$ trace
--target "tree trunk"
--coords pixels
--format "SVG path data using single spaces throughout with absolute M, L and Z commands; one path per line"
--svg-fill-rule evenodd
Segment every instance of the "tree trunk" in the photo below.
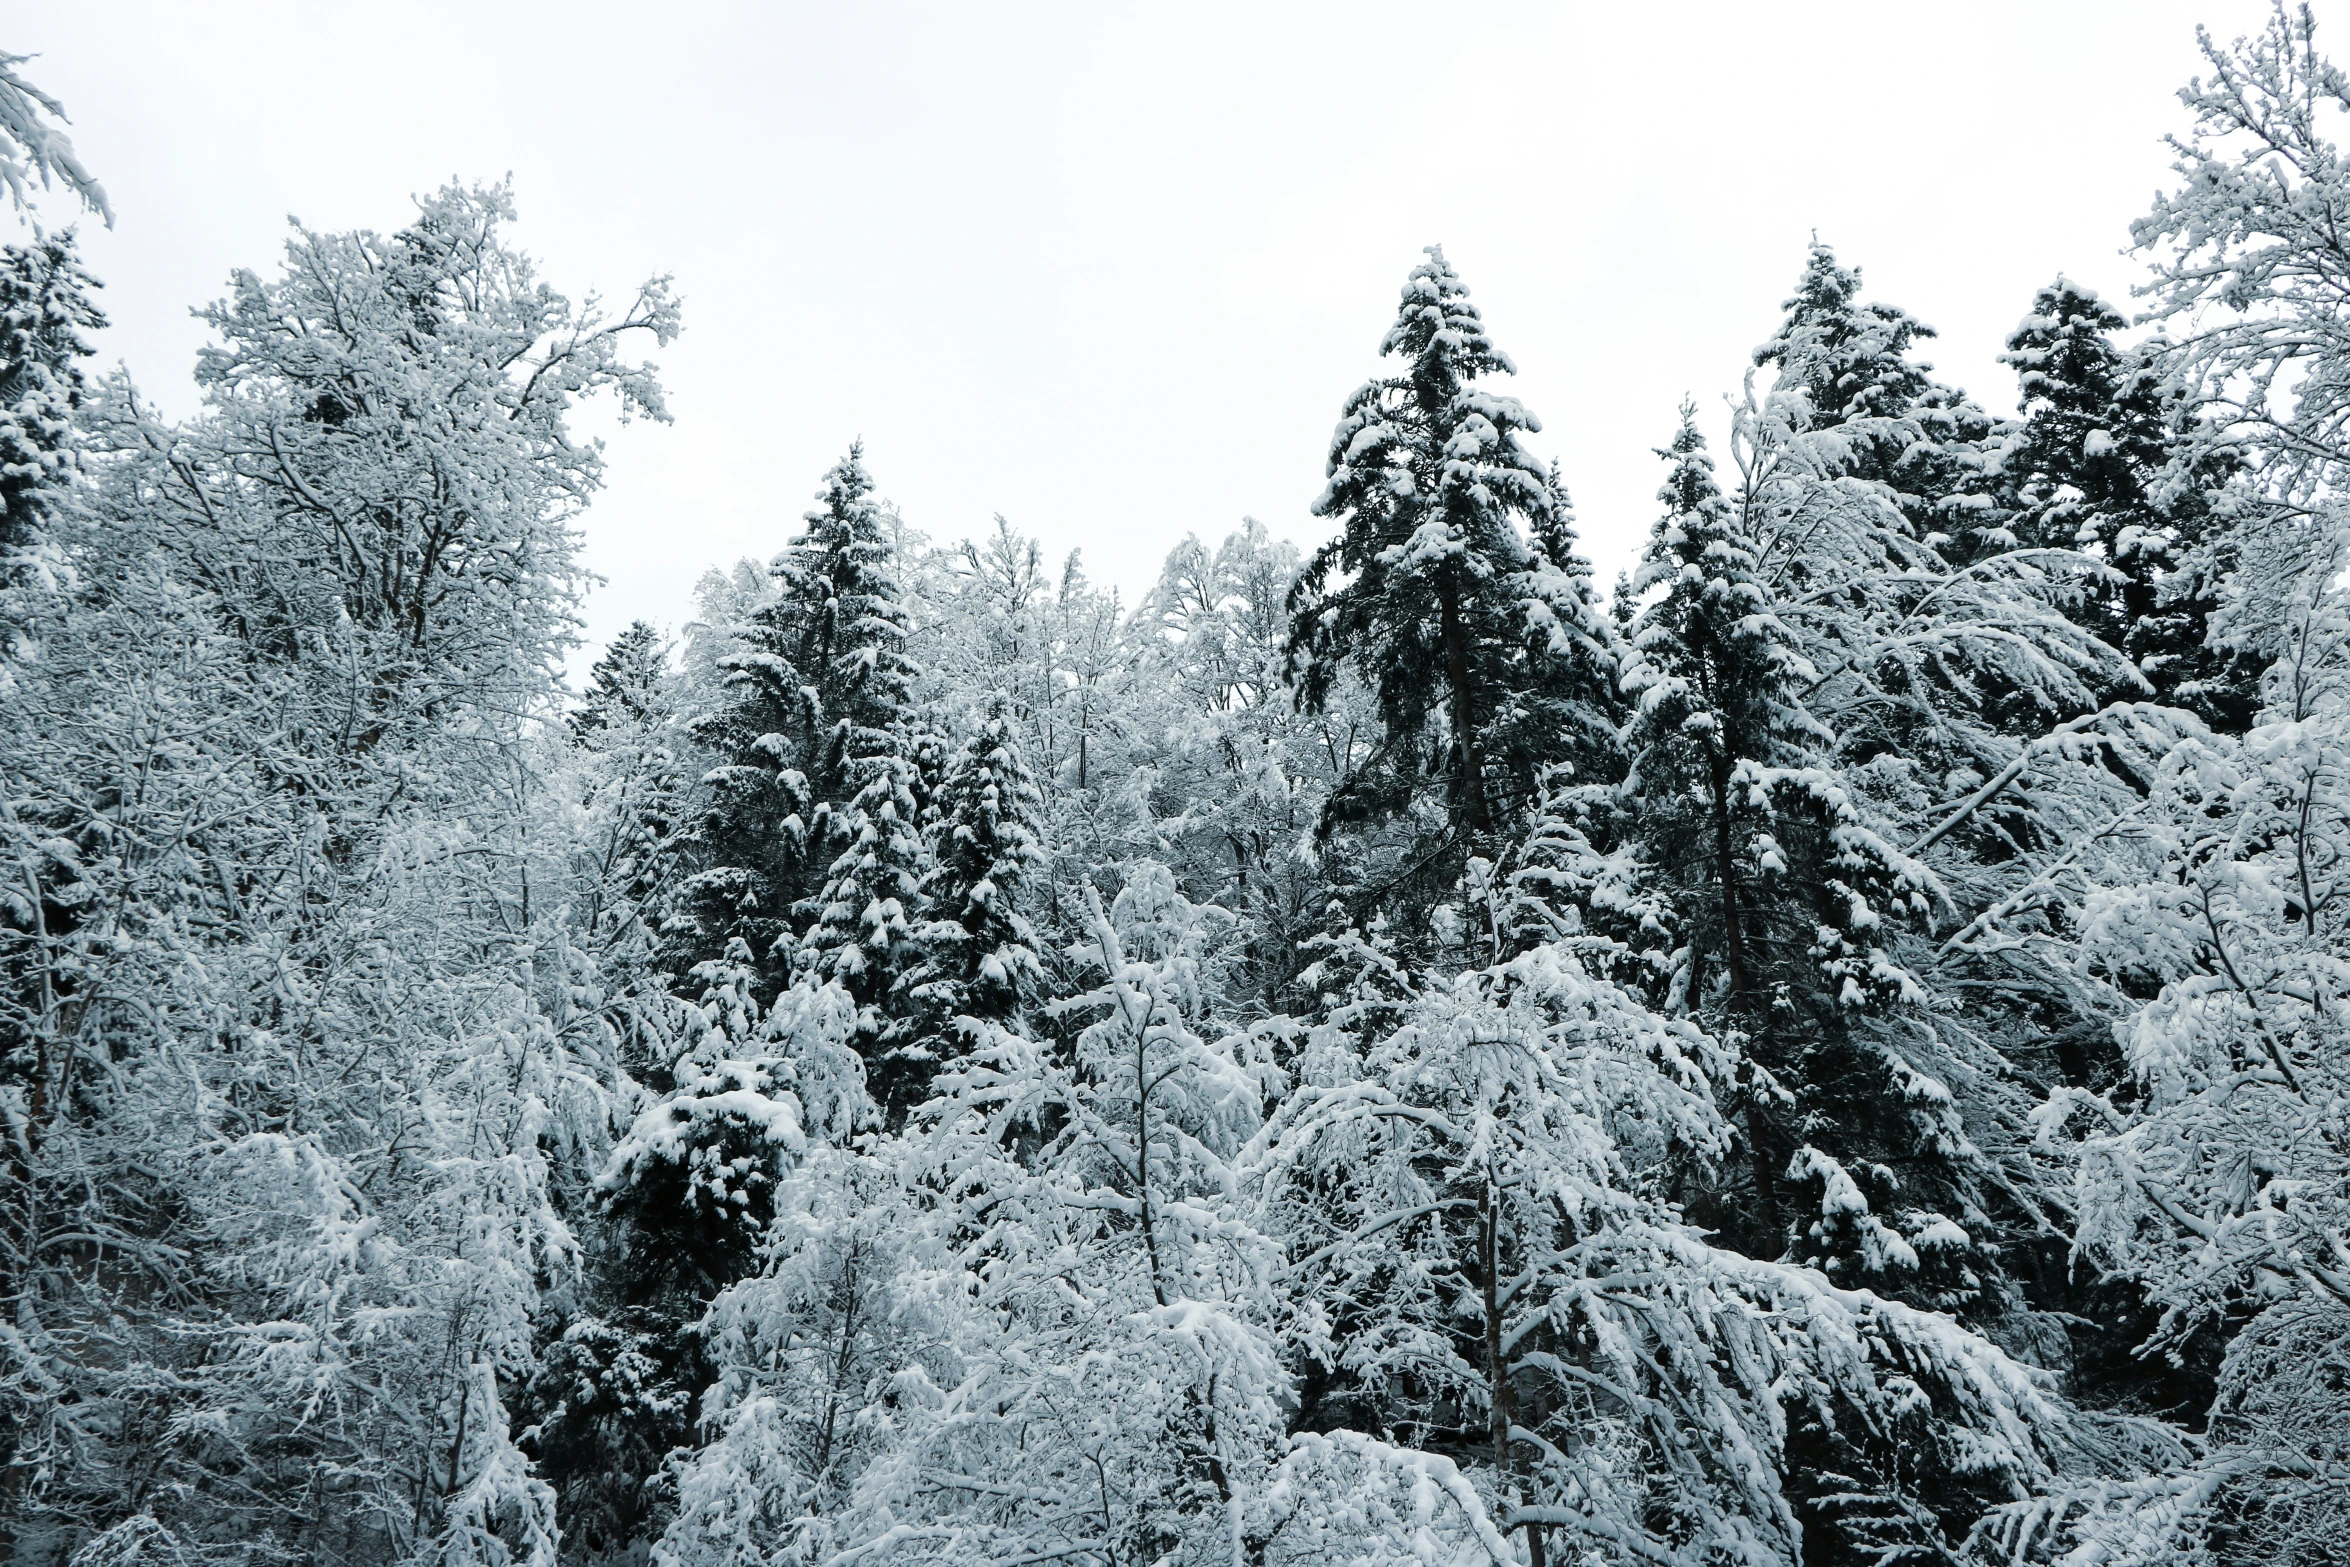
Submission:
M 1447 579 L 1440 587 L 1441 627 L 1445 645 L 1455 744 L 1461 772 L 1459 801 L 1464 821 L 1472 833 L 1489 830 L 1491 822 L 1477 743 L 1471 683 L 1468 636 L 1460 615 L 1457 584 Z
M 1725 965 L 1730 983 L 1732 1008 L 1750 1030 L 1750 1038 L 1761 1039 L 1767 1022 L 1764 1003 L 1754 988 L 1737 889 L 1736 854 L 1729 799 L 1731 768 L 1727 752 L 1716 748 L 1711 758 L 1716 864 L 1720 893 Z M 1756 1191 L 1758 1219 L 1775 1247 L 1781 1232 L 1776 1168 L 1760 1095 L 1750 1083 L 1744 1111 Z
M 1484 1315 L 1484 1331 L 1489 1381 L 1490 1434 L 1496 1471 L 1505 1487 L 1518 1475 L 1509 1434 L 1514 1421 L 1515 1399 L 1502 1346 L 1502 1326 L 1499 1302 L 1499 1210 L 1498 1195 L 1490 1178 L 1483 1183 L 1479 1195 L 1479 1243 Z M 1542 1524 L 1527 1523 L 1531 1567 L 1546 1567 L 1546 1540 Z

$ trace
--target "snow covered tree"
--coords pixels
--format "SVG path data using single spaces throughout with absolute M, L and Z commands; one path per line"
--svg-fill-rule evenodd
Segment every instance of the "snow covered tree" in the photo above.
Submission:
M 1486 389 L 1483 378 L 1513 371 L 1438 247 L 1410 276 L 1381 352 L 1407 362 L 1402 373 L 1369 382 L 1350 397 L 1329 448 L 1328 485 L 1313 510 L 1337 523 L 1338 535 L 1316 552 L 1291 594 L 1291 648 L 1301 704 L 1322 707 L 1347 669 L 1375 690 L 1384 737 L 1376 757 L 1354 769 L 1326 809 L 1326 823 L 1400 816 L 1433 788 L 1443 812 L 1445 844 L 1434 857 L 1454 868 L 1530 805 L 1541 766 L 1568 759 L 1594 775 L 1608 771 L 1614 709 L 1609 624 L 1573 551 L 1564 493 L 1520 441 L 1540 424 L 1519 402 Z
M 1213 1033 L 1216 966 L 1231 920 L 1183 899 L 1165 868 L 1143 864 L 1107 913 L 1092 899 L 1091 988 L 1069 1006 L 1078 1026 L 1066 1050 L 991 1025 L 939 1078 L 939 1090 L 895 1149 L 878 1152 L 910 1207 L 895 1207 L 854 1171 L 780 1228 L 767 1271 L 730 1291 L 713 1312 L 726 1362 L 708 1410 L 719 1437 L 680 1474 L 681 1514 L 656 1550 L 673 1567 L 766 1560 L 789 1548 L 809 1559 L 906 1543 L 937 1563 L 976 1564 L 1055 1545 L 1102 1559 L 1222 1558 L 1252 1525 L 1280 1450 L 1284 1375 L 1269 1332 L 1276 1247 L 1229 1210 L 1230 1163 L 1255 1128 L 1267 1068 L 1250 1036 Z
M 899 1422 L 878 1416 L 876 1393 L 894 1380 L 929 1391 L 952 1378 L 935 1311 L 920 1301 L 923 1213 L 892 1160 L 816 1141 L 781 1180 L 760 1272 L 718 1296 L 700 1330 L 716 1370 L 701 1411 L 711 1439 L 679 1466 L 676 1514 L 655 1539 L 652 1559 L 664 1567 L 752 1567 L 797 1553 L 802 1560 L 843 1542 L 842 1515 L 850 1510 L 866 1466 L 888 1449 Z
M 993 701 L 948 762 L 933 801 L 932 864 L 920 893 L 931 916 L 914 935 L 921 961 L 904 979 L 908 999 L 927 1026 L 927 1047 L 939 1056 L 957 1053 L 958 1018 L 1008 1024 L 1036 994 L 1041 979 L 1032 925 L 1018 904 L 1043 855 L 1037 838 L 1042 806 L 1004 700 Z
M 782 595 L 772 617 L 760 623 L 790 634 L 789 667 L 801 677 L 804 695 L 803 765 L 820 814 L 810 830 L 823 839 L 822 809 L 847 797 L 861 781 L 855 771 L 860 759 L 892 753 L 908 709 L 910 689 L 918 674 L 903 651 L 908 629 L 894 559 L 895 524 L 863 466 L 861 442 L 826 477 L 821 510 L 807 513 L 805 531 L 776 558 L 775 575 Z M 756 654 L 744 654 L 733 667 L 739 670 L 770 669 Z
M 2081 551 L 2095 563 L 2082 577 L 2075 619 L 2129 657 L 2157 696 L 2186 705 L 2220 729 L 2247 728 L 2257 703 L 2258 668 L 2242 668 L 2206 642 L 2207 624 L 2225 562 L 2216 555 L 2234 454 L 2198 440 L 2181 397 L 2162 377 L 2162 342 L 2125 352 L 2111 338 L 2128 324 L 2120 312 L 2086 288 L 2062 278 L 2040 291 L 2002 356 L 2020 375 L 2023 419 L 1999 454 L 2014 534 L 2027 545 Z M 2104 692 L 2106 700 L 2138 694 L 2133 688 Z
M 1991 498 L 1983 484 L 1984 452 L 1994 422 L 1963 393 L 1932 380 L 1931 365 L 1910 359 L 1913 344 L 1936 333 L 1894 305 L 1860 302 L 1861 273 L 1838 263 L 1831 249 L 1815 238 L 1780 329 L 1754 352 L 1755 365 L 1777 367 L 1775 394 L 1801 399 L 1803 413 L 1789 418 L 1808 430 L 1837 432 L 1841 469 L 1851 477 L 1883 488 L 1920 539 L 1983 532 L 1990 523 Z M 1976 547 L 1971 536 L 1961 542 L 1962 553 Z
M 570 717 L 571 730 L 580 741 L 587 742 L 597 736 L 657 722 L 667 705 L 662 696 L 666 655 L 657 630 L 638 619 L 607 647 L 604 655 L 591 667 L 589 687 Z
M 2350 313 L 2335 283 L 2350 260 L 2350 243 L 2332 217 L 2350 197 L 2350 168 L 2323 131 L 2323 111 L 2350 105 L 2350 80 L 2316 49 L 2311 7 L 2277 2 L 2262 32 L 2224 47 L 2199 28 L 2198 39 L 2211 75 L 2193 80 L 2180 94 L 2194 118 L 2190 133 L 2168 138 L 2180 184 L 2133 225 L 2133 238 L 2153 270 L 2151 319 L 2177 331 L 2162 360 L 2165 374 L 2198 410 L 2197 430 L 2205 444 L 2239 449 L 2268 484 L 2272 501 L 2307 507 L 2338 482 L 2350 438 Z
M 1805 704 L 1821 677 L 1777 614 L 1782 585 L 1771 579 L 1770 502 L 1750 492 L 1735 506 L 1720 492 L 1691 408 L 1685 406 L 1661 497 L 1666 506 L 1643 562 L 1637 590 L 1662 589 L 1635 622 L 1626 688 L 1636 699 L 1624 812 L 1637 820 L 1641 856 L 1671 889 L 1657 900 L 1680 912 L 1664 1002 L 1717 1019 L 1749 1052 L 1741 1094 L 1754 1186 L 1754 1245 L 1775 1256 L 1785 1213 L 1781 1186 L 1866 1151 L 1892 1187 L 1890 1167 L 1950 1136 L 1956 1124 L 1913 1128 L 1941 1107 L 1919 1102 L 1922 1075 L 1861 1019 L 1925 999 L 1920 985 L 1891 955 L 1888 922 L 1923 915 L 1942 892 L 1932 874 L 1873 829 L 1840 776 L 1833 733 Z M 1804 1252 L 1855 1252 L 1854 1262 L 1880 1273 L 1911 1247 L 1845 1247 L 1824 1230 Z M 1939 1214 L 1913 1208 L 1907 1226 L 1921 1235 L 1942 1221 Z
M 553 1561 L 556 1498 L 522 1453 L 510 1398 L 532 1369 L 544 1291 L 580 1267 L 572 1201 L 608 1139 L 620 1089 L 604 983 L 559 901 L 531 898 L 535 871 L 561 881 L 577 850 L 532 766 L 578 579 L 570 521 L 601 480 L 598 455 L 565 428 L 575 399 L 604 389 L 657 413 L 658 384 L 622 356 L 624 334 L 672 332 L 675 311 L 656 284 L 617 322 L 571 306 L 502 239 L 505 192 L 446 190 L 394 235 L 296 233 L 283 275 L 239 274 L 202 364 L 205 410 L 176 428 L 154 419 L 118 377 L 84 400 L 86 480 L 43 519 L 66 585 L 34 608 L 39 658 L 11 667 L 0 728 L 11 889 L 1 938 L 11 1147 L 0 1260 L 11 1320 L 4 1528 L 16 1559 L 279 1552 L 350 1560 Z
M 711 1303 L 761 1267 L 779 1229 L 805 1200 L 808 1163 L 844 1146 L 877 1117 L 857 1050 L 858 1007 L 839 987 L 802 980 L 763 1010 L 754 996 L 755 972 L 738 941 L 729 960 L 702 965 L 705 996 L 690 1013 L 686 1048 L 671 1071 L 673 1091 L 644 1106 L 601 1178 L 611 1227 L 605 1293 L 567 1321 L 541 1372 L 541 1450 L 607 1553 L 641 1545 L 668 1523 L 662 1468 L 671 1451 L 689 1447 L 700 1394 L 723 1369 L 727 1354 L 696 1331 Z
M 1528 1560 L 1837 1560 L 1819 1531 L 1835 1502 L 1800 1473 L 1794 1443 L 1832 1434 L 1886 1469 L 1880 1489 L 1908 1508 L 1873 1520 L 1878 1540 L 1949 1550 L 2004 1487 L 2049 1479 L 2070 1448 L 2069 1419 L 2041 1379 L 1942 1317 L 1835 1286 L 1816 1273 L 1708 1247 L 1662 1196 L 1677 1164 L 1723 1156 L 1730 1140 L 1713 1098 L 1732 1060 L 1690 1023 L 1658 1017 L 1632 993 L 1590 977 L 1564 948 L 1550 945 L 1370 1009 L 1340 1006 L 1298 1057 L 1298 1084 L 1268 1118 L 1239 1173 L 1289 1236 L 1302 1307 L 1289 1320 L 1309 1433 L 1374 1430 L 1465 1475 L 1471 1500 L 1440 1503 L 1466 1549 L 1478 1523 L 1524 1537 Z M 1376 1518 L 1378 1487 L 1358 1482 L 1357 1528 Z M 1303 1440 L 1292 1449 L 1302 1469 L 1320 1445 Z
M 86 390 L 78 361 L 94 352 L 87 335 L 107 324 L 91 296 L 98 283 L 81 267 L 71 230 L 24 245 L 0 247 L 0 573 L 16 573 L 32 568 L 31 554 L 42 536 L 41 519 L 75 461 L 78 439 L 73 419 Z
M 1299 573 L 1299 552 L 1250 518 L 1212 549 L 1193 536 L 1168 553 L 1159 582 L 1138 609 L 1139 731 L 1130 754 L 1136 778 L 1149 786 L 1126 791 L 1130 835 L 1169 865 L 1192 896 L 1221 903 L 1242 915 L 1249 946 L 1245 987 L 1270 1008 L 1294 1006 L 1300 942 L 1321 931 L 1330 892 L 1328 857 L 1308 842 L 1323 803 L 1377 726 L 1359 681 L 1349 675 L 1314 709 L 1300 711 L 1285 680 L 1289 621 L 1284 602 Z
M 2176 1352 L 2202 1330 L 2228 1333 L 2205 1455 L 2119 1492 L 2076 1494 L 2049 1519 L 2052 1540 L 2190 1553 L 2209 1535 L 2234 1538 L 2225 1560 L 2321 1560 L 2345 1521 L 2338 1475 L 2350 1414 L 2334 1346 L 2350 1328 L 2350 1041 L 2338 1023 L 2350 998 L 2350 934 L 2339 893 L 2350 828 L 2350 597 L 2339 586 L 2350 549 L 2345 520 L 2330 512 L 2311 522 L 2279 520 L 2244 537 L 2244 562 L 2214 620 L 2222 636 L 2244 636 L 2269 658 L 2261 715 L 2247 735 L 2185 738 L 2162 762 L 2143 818 L 2143 848 L 2091 886 L 2074 925 L 2077 962 L 2100 983 L 2127 1069 L 2112 1085 L 2059 1087 L 2039 1114 L 2045 1145 L 2070 1160 L 2080 1247 L 2111 1273 L 2135 1282 L 2164 1310 L 2154 1346 Z
M 605 972 L 649 991 L 663 980 L 656 967 L 675 863 L 669 844 L 685 813 L 688 782 L 679 750 L 684 743 L 667 666 L 668 652 L 654 628 L 639 620 L 620 635 L 591 669 L 591 685 L 569 717 L 572 765 L 567 772 L 584 822 L 572 894 L 579 926 Z M 650 1041 L 632 1038 L 629 1071 L 657 1074 L 663 1063 L 646 1054 Z
M 895 751 L 851 759 L 864 782 L 835 818 L 835 836 L 846 838 L 822 888 L 804 907 L 812 918 L 794 961 L 799 972 L 836 983 L 858 1003 L 858 1042 L 874 1076 L 876 1096 L 897 1112 L 924 1095 L 927 1051 L 907 1054 L 911 1021 L 901 982 L 919 961 L 915 933 L 925 920 L 924 886 L 934 862 L 922 834 L 918 775 L 910 757 Z M 891 737 L 892 746 L 910 749 L 911 736 L 902 731 Z
M 849 820 L 850 799 L 869 784 L 873 759 L 896 754 L 915 672 L 903 651 L 908 627 L 895 575 L 888 518 L 856 446 L 827 475 L 803 530 L 776 558 L 772 570 L 778 593 L 733 630 L 734 647 L 716 659 L 726 684 L 717 708 L 696 720 L 696 739 L 718 762 L 702 781 L 707 799 L 689 851 L 694 868 L 682 887 L 677 953 L 682 965 L 715 957 L 735 938 L 746 942 L 770 997 L 784 983 L 836 860 L 858 831 Z

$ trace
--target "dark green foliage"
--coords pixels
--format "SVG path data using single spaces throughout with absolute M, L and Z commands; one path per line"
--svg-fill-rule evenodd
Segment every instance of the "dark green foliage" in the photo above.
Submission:
M 899 1053 L 907 1036 L 906 1002 L 899 983 L 918 960 L 915 934 L 924 906 L 923 885 L 932 861 L 919 829 L 918 775 L 912 763 L 896 749 L 904 740 L 893 735 L 889 751 L 849 758 L 852 768 L 864 778 L 854 798 L 832 818 L 840 848 L 821 891 L 801 907 L 808 928 L 795 961 L 799 972 L 839 984 L 858 1007 L 857 1049 L 866 1060 L 876 1097 L 895 1112 L 921 1099 L 928 1074 Z
M 1033 928 L 1018 906 L 1023 886 L 1043 858 L 1039 834 L 1042 802 L 1005 703 L 998 699 L 949 760 L 935 796 L 931 867 L 921 889 L 931 917 L 915 934 L 921 962 L 905 979 L 906 993 L 935 1053 L 951 1049 L 958 1017 L 1006 1023 L 1017 1017 L 1024 1002 L 1034 999 L 1040 979 Z
M 655 943 L 676 862 L 670 846 L 684 811 L 685 783 L 664 648 L 654 628 L 639 620 L 620 635 L 591 670 L 591 686 L 569 720 L 574 743 L 590 758 L 582 804 L 597 816 L 601 830 L 590 844 L 597 860 L 588 870 L 589 899 L 580 915 L 590 938 L 611 949 L 622 943 Z M 626 973 L 638 962 L 607 964 Z
M 1651 949 L 1652 994 L 1668 1009 L 1687 1009 L 1746 1045 L 1747 1066 L 1739 1088 L 1753 1189 L 1722 1211 L 1723 1226 L 1766 1256 L 1785 1248 L 1884 1290 L 1918 1291 L 1925 1257 L 1901 1233 L 1950 1236 L 1932 1205 L 1953 1199 L 1967 1183 L 1949 1164 L 1956 1123 L 1947 1092 L 1903 1057 L 1895 1037 L 1914 1028 L 1924 991 L 1889 953 L 1897 926 L 1928 911 L 1933 879 L 1870 829 L 1840 770 L 1833 733 L 1805 704 L 1815 674 L 1781 615 L 1783 586 L 1765 574 L 1750 511 L 1723 497 L 1690 408 L 1685 406 L 1660 497 L 1666 506 L 1644 555 L 1640 588 L 1659 591 L 1631 632 L 1637 713 L 1626 733 L 1632 765 L 1616 812 L 1649 883 L 1642 896 L 1615 886 L 1604 900 L 1586 892 L 1592 921 L 1630 946 Z
M 692 1338 L 675 1319 L 642 1306 L 619 1306 L 608 1317 L 582 1313 L 562 1323 L 560 1332 L 540 1349 L 537 1371 L 520 1397 L 536 1439 L 529 1448 L 538 1471 L 561 1495 L 567 1554 L 572 1560 L 609 1561 L 656 1532 L 664 1520 L 667 1485 L 665 1460 L 692 1437 L 696 1388 L 707 1372 Z
M 851 797 L 872 783 L 872 759 L 896 754 L 909 709 L 914 669 L 902 651 L 908 626 L 895 572 L 890 519 L 861 460 L 859 446 L 830 471 L 803 532 L 777 557 L 772 569 L 781 594 L 736 630 L 736 650 L 722 658 L 728 701 L 696 724 L 695 738 L 717 762 L 704 778 L 706 800 L 690 851 L 695 870 L 682 888 L 671 962 L 679 971 L 718 955 L 730 939 L 743 939 L 758 970 L 760 994 L 770 996 L 784 982 L 838 857 L 858 831 L 850 819 Z
M 1846 443 L 1844 470 L 1851 477 L 1885 488 L 1921 540 L 1939 534 L 1958 536 L 1962 554 L 1977 547 L 1973 538 L 1997 527 L 1983 483 L 1984 447 L 1994 433 L 1994 422 L 1962 392 L 1932 380 L 1930 364 L 1911 360 L 1912 347 L 1936 332 L 1895 305 L 1860 301 L 1861 271 L 1840 265 L 1831 249 L 1815 239 L 1780 328 L 1753 354 L 1756 365 L 1777 367 L 1776 393 L 1800 393 L 1806 409 L 1798 423 L 1809 430 L 1837 430 Z
M 1399 818 L 1426 799 L 1442 824 L 1411 853 L 1456 875 L 1467 854 L 1513 828 L 1533 799 L 1542 768 L 1566 760 L 1591 776 L 1609 772 L 1614 710 L 1610 628 L 1577 555 L 1563 491 L 1519 442 L 1540 423 L 1515 400 L 1484 389 L 1481 379 L 1512 370 L 1438 248 L 1413 271 L 1381 352 L 1406 361 L 1402 373 L 1367 383 L 1350 398 L 1329 447 L 1328 484 L 1314 511 L 1339 523 L 1339 534 L 1314 555 L 1291 594 L 1291 657 L 1302 705 L 1322 706 L 1347 668 L 1374 690 L 1385 735 L 1374 758 L 1343 783 L 1323 826 Z
M 616 638 L 590 670 L 590 687 L 569 719 L 572 732 L 581 743 L 593 746 L 600 737 L 661 723 L 669 717 L 665 689 L 665 653 L 656 630 L 640 619 Z
M 2214 508 L 2239 465 L 2233 451 L 2201 438 L 2182 394 L 2163 379 L 2160 341 L 2138 350 L 2122 350 L 2111 336 L 2128 325 L 2121 312 L 2081 285 L 2062 277 L 2036 294 L 2031 313 L 2008 339 L 2003 360 L 2019 372 L 2022 420 L 2000 458 L 2013 532 L 2028 547 L 2083 551 L 2106 570 L 2084 578 L 2074 617 L 2131 659 L 2159 697 L 2191 708 L 2217 729 L 2241 733 L 2255 711 L 2259 669 L 2242 655 L 2207 646 L 2206 631 L 2224 561 L 2211 554 L 2223 522 Z M 2110 692 L 2109 699 L 2141 694 L 2134 690 Z
M 72 464 L 76 441 L 74 413 L 83 400 L 84 382 L 78 360 L 94 352 L 85 334 L 107 324 L 90 295 L 99 284 L 81 267 L 71 229 L 24 244 L 0 247 L 0 552 L 22 551 L 38 539 L 41 515 Z

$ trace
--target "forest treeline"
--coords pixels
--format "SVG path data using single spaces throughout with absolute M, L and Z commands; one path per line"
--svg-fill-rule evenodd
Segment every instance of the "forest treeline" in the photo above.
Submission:
M 711 571 L 681 635 L 633 626 L 567 691 L 601 451 L 570 426 L 583 400 L 668 417 L 646 353 L 681 329 L 665 278 L 609 309 L 558 293 L 511 244 L 506 187 L 445 187 L 395 233 L 293 231 L 284 258 L 202 309 L 201 411 L 175 423 L 93 363 L 103 299 L 66 230 L 31 229 L 0 264 L 0 1537 L 21 1564 L 1096 1564 L 2317 1564 L 2350 1560 L 2350 904 L 2350 169 L 2325 131 L 2350 88 L 2283 6 L 2260 36 L 2206 49 L 2169 189 L 2134 230 L 2148 273 L 2134 306 L 2053 279 L 2004 344 L 2013 413 L 1934 379 L 1923 326 L 1815 242 L 1710 446 L 1694 405 L 1658 411 L 1658 506 L 1636 576 L 1598 584 L 1496 334 L 1439 248 L 1415 266 L 1332 436 L 1310 557 L 1255 524 L 1181 543 L 1131 603 L 1004 523 L 968 543 L 926 540 L 849 444 L 771 560 Z M 0 59 L 1 174 L 21 210 L 53 185 L 106 213 L 41 94 Z

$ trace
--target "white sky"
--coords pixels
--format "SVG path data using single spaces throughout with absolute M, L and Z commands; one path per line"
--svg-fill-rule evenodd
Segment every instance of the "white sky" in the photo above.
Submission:
M 114 197 L 118 228 L 84 233 L 114 326 L 104 344 L 169 411 L 192 407 L 193 303 L 219 295 L 231 267 L 275 265 L 288 212 L 320 227 L 397 228 L 414 193 L 453 177 L 516 180 L 521 239 L 558 289 L 622 296 L 651 271 L 677 275 L 688 332 L 660 357 L 677 424 L 613 430 L 608 489 L 586 520 L 596 638 L 639 616 L 676 627 L 706 566 L 775 552 L 851 437 L 912 524 L 941 539 L 978 531 L 996 511 L 1133 594 L 1186 531 L 1217 539 L 1245 513 L 1308 545 L 1328 434 L 1343 397 L 1366 377 L 1418 247 L 1441 241 L 1521 373 L 1511 387 L 1546 423 L 1536 449 L 1560 459 L 1603 582 L 1631 560 L 1648 525 L 1677 401 L 1692 392 L 1712 413 L 1774 323 L 1814 228 L 1886 298 L 1941 329 L 1927 356 L 1996 412 L 2013 406 L 2013 378 L 1993 360 L 2035 289 L 2062 270 L 2119 299 L 2142 270 L 2121 248 L 2164 173 L 2200 18 L 2224 39 L 2262 24 L 2260 0 L 1963 0 L 1954 4 L 1584 4 L 782 5 L 542 3 L 49 3 L 0 11 L 0 49 L 41 54 L 26 74 L 67 103 L 79 152 Z

